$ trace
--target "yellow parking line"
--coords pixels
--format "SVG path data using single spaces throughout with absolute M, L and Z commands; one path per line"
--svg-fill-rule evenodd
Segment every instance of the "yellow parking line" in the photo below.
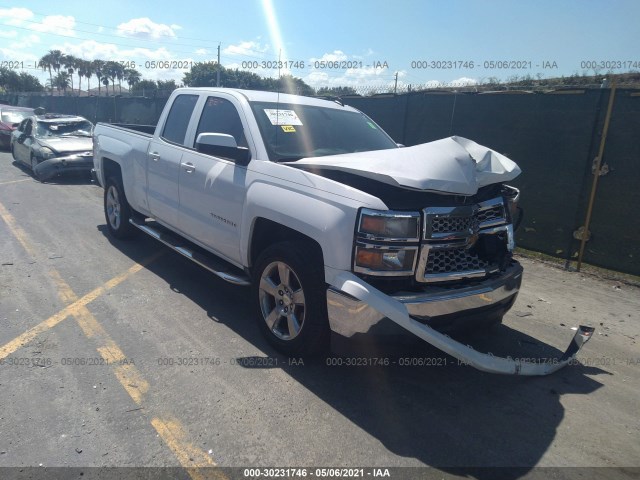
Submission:
M 31 257 L 35 258 L 37 257 L 37 253 L 28 240 L 28 237 L 26 233 L 15 221 L 14 217 L 8 212 L 2 203 L 0 203 L 0 216 L 7 225 L 9 229 L 13 234 L 18 241 Z
M 126 271 L 110 280 L 103 285 L 93 290 L 82 297 L 76 300 L 60 311 L 1 347 L 0 348 L 0 359 L 3 359 L 24 345 L 25 345 L 38 335 L 52 328 L 70 315 L 76 314 L 88 304 L 109 290 L 118 285 L 135 273 L 143 269 L 145 265 L 153 261 L 159 255 L 155 255 L 139 264 L 135 264 Z M 56 271 L 55 275 L 59 278 Z M 66 295 L 70 294 L 67 290 Z M 55 272 L 53 269 L 50 273 Z
M 61 301 L 68 304 L 65 308 L 0 348 L 0 359 L 4 358 L 29 342 L 39 334 L 53 327 L 69 316 L 73 316 L 87 338 L 93 339 L 99 343 L 97 350 L 101 356 L 108 364 L 113 365 L 116 378 L 136 404 L 141 405 L 143 401 L 143 395 L 149 390 L 149 384 L 133 364 L 126 362 L 126 356 L 88 309 L 86 305 L 125 280 L 166 252 L 161 251 L 142 262 L 135 264 L 123 273 L 113 278 L 79 299 L 68 284 L 55 269 L 49 269 L 49 275 L 55 285 Z M 200 471 L 201 467 L 216 467 L 215 463 L 209 455 L 188 441 L 186 433 L 180 422 L 174 419 L 166 420 L 155 417 L 151 421 L 152 426 L 176 456 L 181 465 L 193 480 L 218 479 L 227 479 L 224 474 L 216 470 Z M 4 206 L 0 202 L 0 216 L 23 247 L 33 258 L 37 258 L 37 252 L 31 244 L 27 235 Z
M 0 186 L 17 183 L 26 181 L 33 180 L 30 178 L 24 178 L 26 179 L 22 179 L 10 181 L 4 182 L 0 182 Z
M 156 417 L 151 420 L 151 423 L 159 435 L 174 453 L 191 478 L 194 480 L 224 480 L 229 478 L 222 471 L 209 468 L 218 466 L 210 456 L 192 444 L 187 440 L 187 436 L 179 422 L 174 419 L 161 419 Z

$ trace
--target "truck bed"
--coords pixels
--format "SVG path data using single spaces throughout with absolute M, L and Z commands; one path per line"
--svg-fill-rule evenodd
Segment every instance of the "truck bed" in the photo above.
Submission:
M 107 126 L 122 130 L 128 131 L 134 133 L 149 137 L 152 137 L 156 129 L 156 125 L 142 125 L 134 124 L 112 123 L 107 123 L 99 122 L 97 125 Z

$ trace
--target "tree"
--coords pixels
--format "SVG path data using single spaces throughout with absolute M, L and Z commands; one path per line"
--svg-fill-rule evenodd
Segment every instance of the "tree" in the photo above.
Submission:
M 126 68 L 124 71 L 124 77 L 129 87 L 130 92 L 141 79 L 141 74 L 136 69 L 130 68 Z
M 27 92 L 41 92 L 45 89 L 38 79 L 38 78 L 26 72 L 22 72 L 18 75 L 19 79 L 20 91 Z
M 52 72 L 52 68 L 53 64 L 51 53 L 46 53 L 39 61 L 38 66 L 44 70 L 42 71 L 48 71 L 50 76 L 49 83 L 53 84 Z M 51 94 L 53 94 L 53 90 L 51 90 Z
M 314 95 L 315 91 L 301 79 L 288 75 L 283 75 L 279 79 L 271 78 L 264 78 L 254 73 L 236 69 L 229 69 L 213 64 L 206 63 L 193 66 L 190 71 L 184 74 L 183 82 L 186 86 L 199 87 L 204 87 L 215 86 L 217 82 L 218 67 L 220 71 L 221 84 L 225 87 L 258 90 L 279 91 L 289 93 L 294 93 L 304 95 Z
M 101 85 L 103 81 L 104 75 L 105 61 L 97 59 L 92 61 L 92 69 L 96 76 L 98 81 L 98 96 L 101 96 Z
M 316 94 L 319 96 L 324 96 L 337 97 L 351 95 L 357 95 L 357 91 L 352 87 L 346 87 L 343 86 L 339 87 L 323 87 L 318 90 Z
M 62 71 L 55 75 L 50 83 L 50 86 L 53 90 L 54 86 L 57 90 L 59 92 L 61 88 L 66 95 L 66 90 L 70 85 L 70 74 L 64 71 Z
M 121 71 L 123 71 L 123 67 L 120 63 L 113 61 L 107 61 L 104 66 L 103 73 L 109 80 L 112 85 L 112 92 L 115 96 L 115 82 L 117 78 L 121 78 Z
M 83 63 L 84 75 L 87 80 L 87 92 L 89 95 L 90 85 L 90 79 L 93 75 L 95 73 L 94 69 L 94 65 L 92 61 L 84 60 Z
M 72 55 L 62 55 L 61 61 L 62 65 L 66 71 L 69 75 L 70 85 L 71 89 L 71 93 L 73 96 L 73 88 L 74 90 L 73 81 L 73 75 L 78 68 L 80 60 L 79 58 Z
M 164 81 L 160 80 L 157 81 L 158 90 L 163 94 L 172 92 L 174 90 L 180 87 L 176 84 L 175 80 L 171 79 L 173 80 L 168 80 Z
M 154 97 L 158 89 L 158 86 L 155 81 L 149 80 L 141 80 L 141 81 L 134 83 L 136 84 L 132 87 L 132 91 L 138 94 L 145 96 L 150 95 L 153 91 Z

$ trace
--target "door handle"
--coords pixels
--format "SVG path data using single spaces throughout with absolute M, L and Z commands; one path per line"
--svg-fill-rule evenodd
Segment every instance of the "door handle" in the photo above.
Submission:
M 149 156 L 153 161 L 158 161 L 160 157 L 160 154 L 156 152 L 151 152 L 150 151 Z
M 186 163 L 181 163 L 181 165 L 187 172 L 188 173 L 192 173 L 194 170 L 195 172 L 195 167 L 192 163 L 188 162 Z

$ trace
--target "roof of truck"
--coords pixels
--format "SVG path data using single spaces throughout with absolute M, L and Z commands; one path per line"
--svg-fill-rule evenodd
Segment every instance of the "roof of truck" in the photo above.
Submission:
M 328 108 L 345 109 L 356 111 L 355 109 L 341 104 L 336 101 L 305 96 L 265 91 L 230 88 L 194 87 L 187 87 L 178 89 L 185 92 L 190 91 L 198 92 L 225 93 L 237 96 L 243 96 L 249 101 L 265 102 L 312 105 Z

